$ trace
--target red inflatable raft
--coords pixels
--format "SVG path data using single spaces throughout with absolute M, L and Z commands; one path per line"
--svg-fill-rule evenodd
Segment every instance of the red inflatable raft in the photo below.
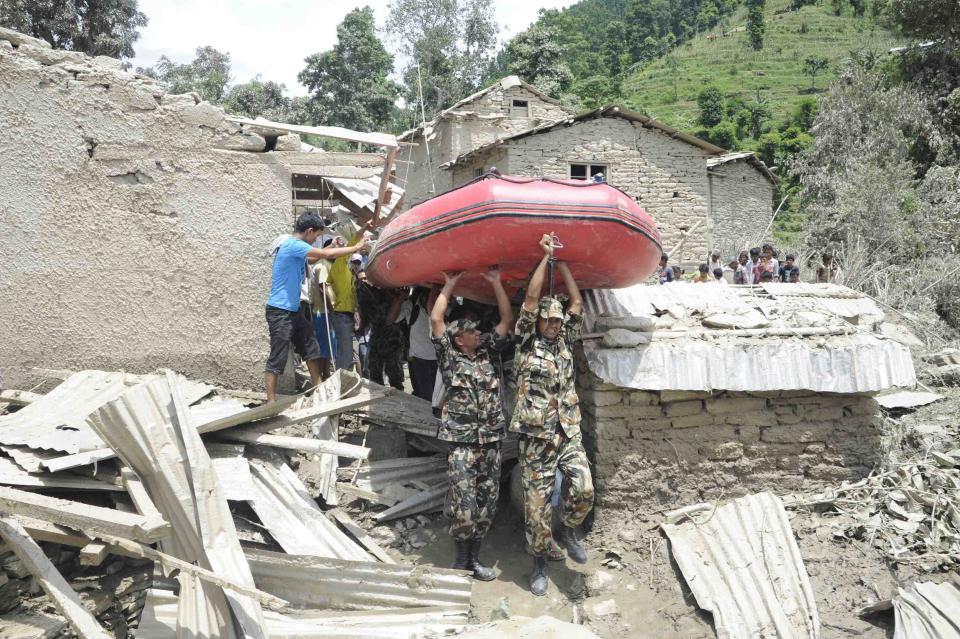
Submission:
M 500 265 L 508 294 L 517 302 L 520 292 L 543 253 L 537 243 L 544 233 L 555 233 L 563 247 L 555 250 L 556 258 L 567 262 L 581 289 L 626 287 L 644 280 L 655 270 L 662 252 L 659 233 L 652 218 L 625 193 L 605 183 L 512 177 L 490 173 L 468 184 L 421 203 L 395 218 L 384 228 L 370 256 L 366 271 L 369 279 L 381 287 L 443 283 L 442 271 L 465 271 L 455 294 L 486 303 L 494 300 L 490 285 L 479 275 L 493 265 Z M 556 291 L 563 287 L 558 275 Z

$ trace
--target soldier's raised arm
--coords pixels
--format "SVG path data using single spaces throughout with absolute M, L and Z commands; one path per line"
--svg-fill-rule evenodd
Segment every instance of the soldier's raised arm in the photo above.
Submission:
M 494 331 L 498 336 L 503 337 L 509 333 L 513 318 L 510 302 L 502 283 L 501 274 L 499 267 L 491 267 L 487 272 L 483 274 L 484 279 L 491 284 L 496 297 L 499 315 L 499 323 L 494 327 Z
M 445 283 L 437 297 L 430 312 L 431 329 L 433 337 L 441 337 L 446 329 L 445 314 L 449 304 L 449 300 L 460 277 L 462 276 L 462 272 L 450 273 L 444 272 Z

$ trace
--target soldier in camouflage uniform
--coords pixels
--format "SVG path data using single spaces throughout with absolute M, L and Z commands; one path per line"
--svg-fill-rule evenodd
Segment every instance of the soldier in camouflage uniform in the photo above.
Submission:
M 447 326 L 444 317 L 450 299 L 460 274 L 444 274 L 446 282 L 435 302 L 430 314 L 432 338 L 437 354 L 438 368 L 447 391 L 438 438 L 450 443 L 448 461 L 450 533 L 456 544 L 456 559 L 451 567 L 471 571 L 475 579 L 489 581 L 496 577 L 493 569 L 483 565 L 479 558 L 480 547 L 495 515 L 499 492 L 501 461 L 500 446 L 505 434 L 499 379 L 492 356 L 509 346 L 508 334 L 512 318 L 509 300 L 501 282 L 499 269 L 492 269 L 483 276 L 491 283 L 497 299 L 500 318 L 492 333 L 481 335 L 476 323 L 465 319 L 455 320 Z
M 367 281 L 365 277 L 357 277 L 356 292 L 357 305 L 360 316 L 360 335 L 370 328 L 370 334 L 367 358 L 368 377 L 382 386 L 385 374 L 391 386 L 403 390 L 404 373 L 402 366 L 405 349 L 405 334 L 402 326 L 396 322 L 403 300 L 403 289 L 390 290 L 378 288 Z
M 580 339 L 582 300 L 577 286 L 567 265 L 561 262 L 556 265 L 570 296 L 570 306 L 565 316 L 559 299 L 540 297 L 548 262 L 552 258 L 553 240 L 552 235 L 544 235 L 540 242 L 545 254 L 532 275 L 516 327 L 516 335 L 520 341 L 516 353 L 517 399 L 509 430 L 520 434 L 519 451 L 525 500 L 525 527 L 528 550 L 534 557 L 534 569 L 530 578 L 531 592 L 541 596 L 547 591 L 546 558 L 555 547 L 552 528 L 552 497 L 557 469 L 561 471 L 565 478 L 562 502 L 560 541 L 570 558 L 579 563 L 586 563 L 586 551 L 578 538 L 577 529 L 592 509 L 594 493 L 591 475 L 580 432 L 580 414 L 574 380 L 574 363 L 570 345 Z

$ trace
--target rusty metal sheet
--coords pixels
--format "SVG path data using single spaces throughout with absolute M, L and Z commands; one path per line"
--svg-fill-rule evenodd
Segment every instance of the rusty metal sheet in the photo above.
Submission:
M 712 614 L 718 639 L 754 639 L 758 637 L 779 637 L 819 639 L 821 630 L 814 593 L 781 500 L 771 493 L 759 493 L 734 500 L 720 507 L 708 504 L 669 513 L 662 527 L 670 540 L 672 553 L 699 606 Z

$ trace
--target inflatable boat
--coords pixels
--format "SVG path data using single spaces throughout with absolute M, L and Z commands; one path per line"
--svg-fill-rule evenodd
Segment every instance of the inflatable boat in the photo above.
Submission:
M 421 203 L 393 219 L 383 229 L 371 253 L 366 270 L 368 278 L 380 287 L 443 284 L 443 271 L 464 271 L 455 293 L 466 298 L 489 303 L 495 300 L 490 286 L 480 275 L 492 265 L 499 265 L 508 294 L 517 303 L 529 277 L 542 255 L 538 242 L 544 233 L 554 233 L 563 247 L 555 249 L 555 257 L 568 263 L 580 289 L 626 287 L 645 280 L 656 268 L 662 252 L 659 232 L 652 218 L 627 194 L 607 184 L 578 180 L 557 180 L 505 176 L 490 172 L 468 184 Z M 555 292 L 562 291 L 562 279 L 557 275 Z

